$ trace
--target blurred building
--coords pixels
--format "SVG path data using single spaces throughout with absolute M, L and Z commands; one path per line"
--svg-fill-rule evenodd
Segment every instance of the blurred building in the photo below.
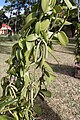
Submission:
M 0 29 L 0 35 L 9 35 L 9 34 L 13 35 L 14 33 L 10 26 L 7 25 L 3 23 L 1 28 Z

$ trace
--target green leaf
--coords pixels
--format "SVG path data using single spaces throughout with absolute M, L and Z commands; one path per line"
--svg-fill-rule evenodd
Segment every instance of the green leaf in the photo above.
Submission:
M 4 115 L 0 115 L 0 120 L 15 120 L 17 119 Z
M 26 71 L 30 65 L 30 59 L 29 61 L 30 51 L 26 51 L 25 55 L 26 67 Z
M 23 71 L 23 70 L 24 69 L 20 68 L 20 76 L 23 77 L 23 73 L 24 75 Z
M 12 50 L 12 56 L 15 56 L 16 52 L 16 50 L 19 46 L 18 47 L 18 43 L 17 43 L 13 45 Z
M 43 89 L 39 91 L 46 97 L 51 97 L 51 92 L 47 90 Z
M 12 61 L 13 57 L 12 56 L 5 62 L 8 63 L 10 66 L 12 63 Z
M 21 49 L 20 52 L 20 59 L 23 60 L 23 54 Z
M 68 42 L 68 38 L 64 32 L 62 31 L 58 32 L 58 35 L 57 35 L 60 42 L 63 46 L 67 46 L 66 45 Z
M 26 99 L 27 88 L 24 86 L 21 91 L 21 94 L 20 99 L 24 99 L 24 96 Z
M 64 23 L 64 25 L 71 25 L 73 23 L 66 21 L 68 20 L 65 20 L 62 18 L 51 17 L 55 20 L 56 18 L 56 21 L 60 22 L 59 21 L 62 23 Z
M 34 84 L 34 99 L 35 99 L 39 92 L 40 88 L 39 89 L 40 83 L 40 81 L 35 81 Z
M 20 49 L 23 49 L 23 39 L 20 39 L 18 43 L 20 44 L 18 45 L 22 48 Z
M 34 34 L 30 34 L 30 35 L 26 37 L 26 41 L 30 41 L 28 42 L 35 41 L 38 37 L 38 36 Z
M 48 48 L 47 44 L 44 39 L 42 39 L 44 44 L 42 46 L 42 63 L 47 59 L 48 55 Z
M 25 27 L 27 27 L 31 25 L 37 18 L 36 19 L 37 14 L 38 13 L 34 12 L 30 14 L 29 14 L 26 19 L 26 23 Z
M 38 59 L 38 55 L 40 58 L 39 54 L 40 48 L 40 43 L 42 42 L 39 42 L 37 46 L 37 48 L 35 52 L 35 61 L 36 63 Z
M 50 23 L 49 19 L 47 19 L 41 22 L 41 30 L 44 31 L 48 30 Z
M 24 75 L 25 86 L 27 89 L 27 85 L 28 86 L 30 81 L 30 77 L 28 72 L 27 71 Z
M 48 46 L 48 50 L 51 55 L 57 62 L 59 65 L 59 62 L 55 56 L 53 54 L 53 50 L 49 47 Z
M 8 97 L 10 96 L 5 96 L 7 97 L 3 96 L 1 97 L 0 98 L 0 104 L 10 98 Z
M 16 52 L 16 56 L 18 60 L 22 60 L 23 58 L 22 50 L 21 49 L 17 49 Z
M 70 1 L 68 0 L 64 0 L 69 9 L 72 9 L 72 5 Z
M 26 120 L 29 120 L 29 116 L 28 113 L 29 115 L 29 110 L 27 109 L 26 108 L 25 115 Z
M 46 13 L 48 9 L 49 4 L 49 0 L 44 1 L 46 0 L 42 0 L 41 3 L 42 9 L 44 13 Z
M 48 34 L 44 31 L 42 31 L 42 36 L 46 43 L 48 42 Z
M 16 111 L 15 110 L 13 114 L 16 120 L 19 120 L 18 116 Z
M 31 42 L 26 42 L 27 50 L 30 51 L 33 47 L 33 43 Z
M 45 77 L 49 85 L 50 84 L 51 84 L 52 81 L 56 79 L 56 76 L 49 73 L 50 72 L 45 71 Z
M 35 31 L 38 36 L 40 33 L 41 23 L 39 22 L 37 22 L 35 26 Z
M 10 85 L 10 87 L 12 87 L 17 93 L 18 89 L 13 85 Z
M 66 21 L 65 21 L 64 25 L 71 25 L 73 23 Z
M 17 49 L 16 52 L 16 56 L 17 60 L 20 60 L 20 49 Z
M 9 74 L 16 75 L 15 68 L 13 67 L 11 67 L 8 71 Z
M 49 64 L 45 62 L 44 63 L 45 70 L 46 70 L 51 74 L 53 74 L 53 70 Z
M 17 79 L 15 83 L 15 87 L 16 85 L 17 89 L 20 89 L 21 87 L 22 81 L 21 83 L 20 79 Z
M 62 6 L 58 5 L 56 5 L 55 8 L 56 12 L 55 10 L 56 14 L 62 12 Z
M 51 6 L 54 7 L 56 3 L 56 0 L 51 0 Z
M 33 87 L 31 87 L 31 105 L 33 108 L 33 103 L 34 105 L 33 101 L 34 103 L 34 94 L 33 96 L 34 92 Z
M 0 109 L 1 109 L 6 106 L 12 104 L 13 104 L 13 103 L 18 101 L 18 98 L 16 98 L 9 101 L 5 102 L 4 102 L 0 104 Z
M 42 111 L 40 106 L 37 104 L 35 104 L 33 108 L 34 111 L 36 111 L 34 112 L 38 114 L 38 116 L 41 116 Z
M 48 31 L 48 33 L 49 39 L 53 34 L 53 32 Z

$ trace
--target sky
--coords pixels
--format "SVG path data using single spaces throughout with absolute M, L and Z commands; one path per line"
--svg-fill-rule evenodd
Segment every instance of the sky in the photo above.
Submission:
M 5 2 L 5 0 L 0 0 L 0 8 L 1 10 L 3 6 L 6 5 Z M 7 17 L 10 17 L 10 13 L 8 12 L 5 13 Z M 22 13 L 24 13 L 23 9 L 21 12 Z
M 3 6 L 5 4 L 5 0 L 0 0 L 0 6 Z
M 0 0 L 0 8 L 1 10 L 3 6 L 6 5 L 5 2 L 5 0 Z M 9 17 L 11 15 L 9 13 L 5 13 L 7 14 L 5 15 Z

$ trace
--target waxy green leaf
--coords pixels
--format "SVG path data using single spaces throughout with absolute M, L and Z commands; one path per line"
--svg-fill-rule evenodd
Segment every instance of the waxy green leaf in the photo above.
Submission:
M 30 77 L 28 72 L 25 72 L 24 76 L 25 86 L 27 89 L 27 85 L 28 86 L 30 81 Z
M 48 9 L 49 4 L 49 0 L 44 1 L 46 0 L 42 0 L 41 3 L 42 9 L 44 13 L 46 13 Z
M 20 39 L 18 43 L 19 43 L 20 48 L 23 49 L 23 39 Z
M 72 9 L 72 5 L 70 1 L 68 0 L 64 0 L 69 9 Z
M 30 35 L 26 37 L 26 41 L 31 42 L 31 41 L 35 41 L 38 37 L 38 36 L 34 34 L 30 34 Z
M 44 66 L 47 71 L 52 74 L 53 74 L 53 70 L 49 64 L 45 62 L 44 61 Z
M 43 97 L 51 97 L 51 92 L 47 90 L 43 89 L 39 91 L 45 96 Z
M 34 111 L 39 115 L 37 116 L 41 116 L 42 110 L 41 112 L 41 107 L 37 104 L 33 107 Z
M 51 6 L 54 7 L 56 3 L 56 0 L 51 0 Z
M 34 12 L 30 14 L 29 14 L 26 19 L 26 25 L 25 26 L 26 28 L 32 24 L 37 18 L 37 16 L 36 18 L 37 14 L 38 13 Z
M 60 42 L 63 46 L 66 46 L 68 42 L 68 38 L 64 32 L 62 31 L 58 32 L 58 35 L 57 35 Z
M 31 42 L 26 42 L 27 50 L 30 51 L 33 47 L 33 43 Z
M 0 120 L 17 120 L 14 118 L 10 117 L 6 115 L 0 115 Z
M 49 73 L 46 71 L 45 72 L 45 77 L 47 81 L 48 84 L 51 84 L 52 81 L 56 79 L 56 77 L 53 73 L 53 75 Z
M 50 23 L 49 19 L 45 19 L 47 20 L 43 20 L 41 23 L 41 30 L 44 31 L 48 30 Z
M 14 103 L 18 101 L 18 98 L 14 98 L 14 99 L 4 102 L 0 104 L 0 109 L 1 109 L 6 106 Z
M 37 22 L 35 26 L 35 31 L 38 36 L 40 34 L 41 24 L 40 22 Z

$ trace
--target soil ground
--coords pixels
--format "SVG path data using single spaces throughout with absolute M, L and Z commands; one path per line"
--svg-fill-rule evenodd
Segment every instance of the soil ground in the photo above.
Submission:
M 74 54 L 75 50 L 75 40 L 71 39 L 69 43 L 66 47 L 62 47 L 59 45 L 54 45 L 54 50 L 56 51 L 52 54 L 56 56 L 56 57 L 59 62 L 59 65 L 50 55 L 49 60 L 49 62 L 52 67 L 53 68 L 57 78 L 56 79 L 56 80 L 52 82 L 53 83 L 49 86 L 49 90 L 52 92 L 52 96 L 49 100 L 49 98 L 44 102 L 45 104 L 44 106 L 42 102 L 43 109 L 44 107 L 44 112 L 45 114 L 43 116 L 45 115 L 45 119 L 42 120 L 80 120 L 80 79 L 74 77 L 75 75 L 75 60 L 74 62 L 75 56 Z

